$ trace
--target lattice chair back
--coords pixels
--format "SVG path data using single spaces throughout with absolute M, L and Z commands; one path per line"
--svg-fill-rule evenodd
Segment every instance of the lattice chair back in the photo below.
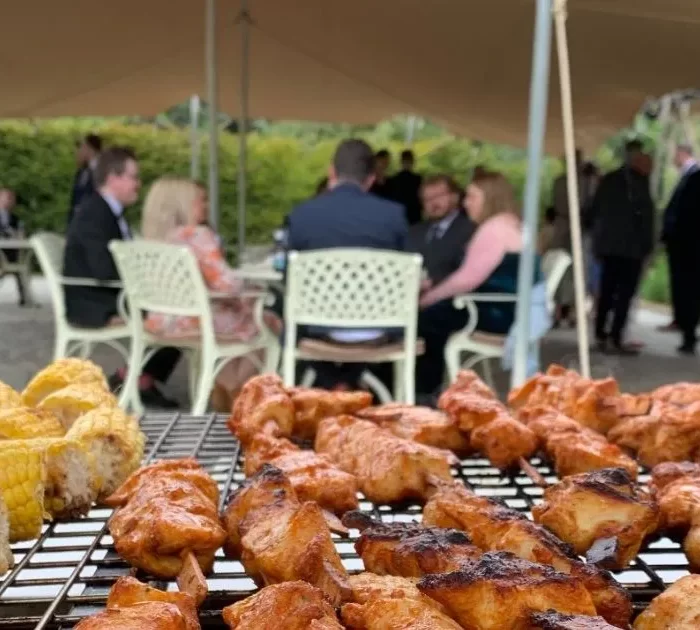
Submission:
M 136 240 L 132 241 L 112 241 L 109 245 L 123 283 L 130 310 L 135 313 L 140 310 L 176 316 L 191 316 L 199 319 L 203 343 L 214 342 L 214 337 L 210 304 L 207 290 L 194 254 L 186 247 L 147 240 Z M 138 317 L 131 317 L 132 321 L 138 321 Z
M 33 249 L 49 287 L 55 317 L 65 318 L 65 302 L 63 286 L 61 282 L 65 248 L 65 238 L 57 234 L 45 232 L 34 235 L 30 240 Z

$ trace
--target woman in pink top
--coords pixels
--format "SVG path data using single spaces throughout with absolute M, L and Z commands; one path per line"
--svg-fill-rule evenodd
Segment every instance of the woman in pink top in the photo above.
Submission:
M 242 291 L 242 282 L 225 261 L 217 235 L 206 223 L 208 215 L 208 203 L 206 190 L 195 182 L 186 179 L 160 178 L 150 189 L 143 208 L 142 230 L 144 238 L 188 246 L 195 255 L 205 283 L 211 291 L 230 294 L 230 299 L 217 299 L 212 304 L 212 313 L 215 333 L 233 340 L 247 341 L 258 333 L 254 318 L 252 300 L 235 297 Z M 244 357 L 229 361 L 218 375 L 215 407 L 222 411 L 229 411 L 231 400 L 246 380 L 256 372 L 254 363 Z M 176 338 L 196 335 L 199 331 L 199 321 L 196 317 L 176 316 L 149 312 L 146 322 L 147 327 L 152 333 Z
M 444 359 L 444 348 L 449 336 L 467 325 L 467 311 L 454 308 L 453 301 L 454 296 L 475 292 L 490 293 L 516 293 L 519 257 L 522 246 L 522 226 L 513 189 L 501 173 L 487 172 L 476 176 L 467 189 L 464 204 L 465 210 L 478 227 L 467 247 L 464 260 L 458 269 L 437 286 L 425 287 L 420 299 L 419 335 L 426 341 L 426 353 L 417 361 L 416 386 L 419 393 L 432 395 L 441 387 L 445 368 Z M 483 303 L 478 303 L 478 330 L 492 333 L 507 334 L 514 321 L 515 303 Z

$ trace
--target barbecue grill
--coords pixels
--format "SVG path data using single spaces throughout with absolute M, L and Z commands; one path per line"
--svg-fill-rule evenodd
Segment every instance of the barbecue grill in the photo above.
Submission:
M 107 527 L 110 509 L 93 509 L 87 518 L 73 522 L 53 523 L 45 526 L 39 540 L 13 545 L 17 565 L 0 580 L 0 628 L 33 629 L 65 629 L 73 627 L 81 618 L 104 608 L 109 589 L 118 577 L 129 574 L 131 568 L 115 553 Z M 222 507 L 231 491 L 245 478 L 239 444 L 226 428 L 224 416 L 203 416 L 148 414 L 142 418 L 141 427 L 147 437 L 146 463 L 160 459 L 193 456 L 202 464 L 219 484 Z M 637 613 L 666 587 L 688 573 L 687 559 L 678 543 L 663 537 L 647 547 L 629 569 L 614 574 L 616 579 L 631 592 Z M 506 476 L 491 466 L 487 460 L 474 457 L 463 460 L 456 470 L 457 475 L 478 494 L 501 499 L 511 507 L 527 513 L 544 492 L 523 474 Z M 257 589 L 239 562 L 227 560 L 219 550 L 212 575 L 208 579 L 210 594 L 199 612 L 203 628 L 225 629 L 220 614 L 222 608 L 253 593 Z M 409 522 L 420 518 L 421 509 L 418 505 L 378 506 L 362 500 L 359 508 L 386 522 Z M 339 553 L 347 569 L 352 572 L 363 570 L 362 562 L 354 551 L 354 539 L 335 538 Z M 546 462 L 533 458 L 532 463 L 548 482 L 554 483 L 557 479 Z M 176 590 L 176 583 L 150 581 L 161 589 Z M 649 477 L 642 475 L 640 481 L 645 482 Z

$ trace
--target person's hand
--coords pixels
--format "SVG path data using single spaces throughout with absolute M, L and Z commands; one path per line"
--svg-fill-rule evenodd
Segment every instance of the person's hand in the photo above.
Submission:
M 433 301 L 428 293 L 425 293 L 420 297 L 419 302 L 419 308 L 423 309 L 428 307 L 429 306 L 433 303 Z
M 433 284 L 432 280 L 430 278 L 426 277 L 421 280 L 420 287 L 421 294 L 422 293 L 432 288 Z

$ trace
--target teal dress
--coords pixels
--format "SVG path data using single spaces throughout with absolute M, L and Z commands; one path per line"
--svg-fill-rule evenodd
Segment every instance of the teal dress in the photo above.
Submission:
M 477 302 L 478 317 L 477 330 L 484 332 L 498 334 L 507 334 L 515 321 L 515 302 L 498 303 Z M 518 272 L 520 261 L 520 253 L 507 253 L 499 265 L 484 283 L 473 292 L 478 293 L 494 293 L 517 294 Z M 534 283 L 540 282 L 542 278 L 539 255 L 535 262 L 535 274 Z

